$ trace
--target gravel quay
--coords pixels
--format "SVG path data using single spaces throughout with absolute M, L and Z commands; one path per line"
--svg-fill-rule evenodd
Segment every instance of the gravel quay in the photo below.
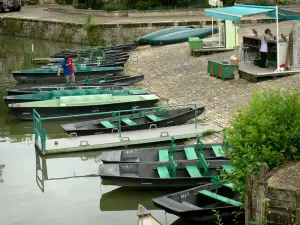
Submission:
M 254 83 L 242 79 L 234 80 L 222 80 L 208 74 L 207 71 L 207 61 L 210 59 L 229 60 L 230 56 L 234 55 L 234 51 L 197 57 L 189 56 L 188 43 L 179 44 L 156 47 L 145 46 L 139 47 L 136 51 L 132 52 L 129 60 L 125 68 L 127 73 L 134 74 L 145 74 L 145 80 L 139 84 L 139 88 L 143 88 L 150 93 L 156 94 L 167 101 L 161 101 L 161 105 L 171 105 L 183 103 L 202 104 L 206 106 L 206 112 L 199 120 L 206 122 L 213 123 L 225 128 L 236 109 L 247 104 L 249 101 L 253 92 L 267 88 L 292 88 L 299 87 L 300 82 L 300 78 L 299 74 L 281 78 Z M 271 29 L 274 35 L 276 35 L 276 24 L 270 24 L 258 26 L 244 27 L 239 29 L 240 44 L 242 35 L 251 34 L 253 27 L 260 34 L 267 28 Z M 280 25 L 280 32 L 288 36 L 291 26 L 291 22 L 282 22 Z M 236 50 L 236 57 L 241 57 L 241 50 Z

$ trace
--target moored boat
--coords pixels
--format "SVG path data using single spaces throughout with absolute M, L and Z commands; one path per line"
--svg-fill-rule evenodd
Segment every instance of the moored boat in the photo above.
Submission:
M 199 156 L 199 160 L 190 160 L 174 161 L 173 157 L 170 154 L 168 162 L 163 158 L 161 162 L 143 163 L 131 163 L 109 164 L 103 164 L 99 166 L 99 174 L 102 180 L 107 181 L 114 185 L 136 188 L 150 189 L 167 188 L 186 188 L 198 186 L 210 182 L 210 176 L 219 176 L 222 171 L 218 170 L 231 164 L 228 160 L 205 160 L 204 156 L 200 152 Z
M 111 151 L 105 151 L 101 154 L 100 158 L 103 163 L 142 163 L 159 162 L 164 158 L 168 159 L 168 155 L 172 155 L 175 161 L 190 160 L 194 160 L 199 159 L 197 155 L 201 152 L 206 160 L 221 159 L 225 160 L 226 158 L 225 154 L 223 150 L 223 144 L 219 143 L 211 144 L 204 144 L 200 141 L 200 137 L 198 134 L 197 139 L 197 143 L 194 145 L 184 145 L 176 146 L 173 139 L 170 146 L 164 146 L 148 148 L 136 149 L 117 150 Z
M 104 83 L 100 86 L 82 86 L 78 85 L 64 86 L 41 86 L 37 87 L 21 88 L 16 89 L 14 88 L 6 89 L 6 94 L 7 96 L 16 95 L 33 94 L 37 93 L 50 92 L 54 90 L 74 90 L 89 89 L 96 88 L 104 90 L 128 90 L 132 88 L 128 85 L 122 85 L 124 86 L 118 85 L 114 85 L 110 84 L 108 85 Z
M 236 212 L 240 211 L 240 207 L 242 206 L 242 202 L 239 201 L 238 193 L 232 190 L 233 185 L 224 181 L 219 182 L 215 179 L 212 179 L 212 183 L 205 184 L 197 187 L 153 199 L 153 203 L 158 207 L 166 211 L 167 212 L 183 218 L 191 218 L 197 220 L 205 221 L 207 220 L 216 219 L 216 216 L 214 210 L 216 210 L 223 220 L 224 219 L 230 217 L 233 219 L 235 218 Z
M 153 217 L 149 211 L 143 206 L 139 204 L 138 207 L 137 215 L 138 217 L 138 225 L 162 225 L 162 223 L 161 223 Z
M 23 95 L 7 96 L 3 96 L 4 102 L 5 100 L 6 105 L 17 103 L 30 102 L 38 101 L 42 101 L 54 99 L 58 99 L 62 97 L 73 96 L 95 95 L 104 94 L 110 94 L 114 96 L 122 95 L 126 96 L 127 95 L 143 95 L 147 94 L 145 91 L 141 90 L 134 89 L 128 90 L 105 90 L 94 88 L 93 89 L 69 90 L 56 90 L 49 92 L 44 93 L 28 94 Z
M 141 107 L 143 108 L 150 107 L 158 101 L 159 97 L 152 95 L 141 95 L 119 96 L 105 95 L 100 95 L 71 96 L 69 96 L 57 99 L 41 101 L 21 103 L 11 104 L 7 105 L 11 110 L 12 114 L 17 118 L 27 120 L 33 120 L 33 108 L 37 111 L 41 117 L 55 117 L 72 115 L 85 114 L 114 111 L 123 110 L 129 110 L 133 108 L 137 108 Z M 104 114 L 98 117 L 103 118 L 108 116 Z
M 187 30 L 183 30 L 176 32 L 172 32 L 174 33 L 167 34 L 154 38 L 148 42 L 150 43 L 149 44 L 153 46 L 158 45 L 162 45 L 175 44 L 184 42 L 188 41 L 189 37 L 196 37 L 203 38 L 212 34 L 212 29 L 210 28 L 196 28 L 194 29 Z M 218 29 L 214 28 L 213 31 L 213 33 L 217 33 Z
M 173 27 L 168 28 L 164 29 L 161 29 L 157 31 L 150 33 L 139 38 L 137 41 L 140 44 L 148 44 L 151 40 L 163 35 L 172 33 L 183 30 L 190 30 L 195 28 L 192 26 L 175 26 Z
M 65 81 L 64 75 L 62 72 L 60 76 L 57 76 L 58 68 L 52 68 L 48 69 L 36 69 L 26 70 L 14 71 L 12 72 L 14 79 L 21 82 L 32 83 L 36 83 L 40 82 L 41 83 L 45 82 L 56 83 L 61 83 Z M 106 74 L 117 75 L 122 73 L 123 69 L 123 67 L 101 67 L 81 66 L 77 66 L 76 69 L 76 74 L 75 72 L 76 79 L 83 79 L 88 76 L 92 79 L 93 78 L 100 78 L 98 79 L 105 77 Z
M 114 130 L 119 128 L 119 119 L 121 123 L 121 131 L 127 131 L 144 129 L 148 129 L 151 127 L 162 127 L 180 125 L 191 119 L 195 118 L 195 108 L 177 108 L 179 109 L 166 110 L 150 109 L 143 111 L 133 112 L 133 114 L 125 116 L 122 116 L 122 118 L 118 118 L 118 116 L 109 118 L 105 118 L 100 120 L 94 120 L 68 124 L 62 124 L 61 127 L 68 133 L 75 133 L 80 136 L 81 135 L 88 135 L 98 133 L 110 133 Z M 196 110 L 197 116 L 201 115 L 204 111 L 204 106 L 199 105 Z

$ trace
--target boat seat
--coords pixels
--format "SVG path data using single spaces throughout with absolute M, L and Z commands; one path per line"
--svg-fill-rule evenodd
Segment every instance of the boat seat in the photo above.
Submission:
M 195 151 L 195 148 L 193 147 L 184 147 L 185 155 L 186 153 L 186 158 L 189 160 L 194 160 L 198 159 L 197 155 Z
M 231 189 L 233 188 L 233 183 L 226 183 L 222 184 L 222 185 Z
M 191 177 L 202 177 L 202 175 L 199 170 L 197 166 L 186 166 L 186 168 L 188 172 Z
M 158 173 L 160 178 L 171 178 L 169 173 L 168 168 L 167 166 L 159 166 L 158 168 L 157 166 Z
M 168 162 L 169 159 L 168 150 L 160 150 L 158 151 L 159 155 L 159 162 Z
M 99 121 L 100 124 L 106 128 L 115 128 L 115 126 L 113 124 L 108 121 Z
M 221 145 L 214 145 L 212 146 L 213 152 L 214 152 L 216 157 L 224 157 L 225 155 Z
M 222 167 L 225 171 L 226 173 L 230 174 L 232 169 L 232 166 L 230 165 L 222 165 Z
M 188 202 L 184 201 L 180 202 L 184 205 L 190 207 L 188 208 L 197 209 L 201 209 L 201 208 Z
M 197 193 L 199 193 L 212 198 L 222 202 L 236 206 L 241 206 L 242 204 L 241 202 L 237 201 L 234 200 L 217 194 L 208 190 L 202 190 Z
M 128 125 L 131 126 L 138 125 L 136 123 L 128 118 L 122 118 L 122 122 L 123 122 Z
M 157 122 L 161 120 L 161 119 L 153 114 L 148 114 L 145 116 L 154 122 Z

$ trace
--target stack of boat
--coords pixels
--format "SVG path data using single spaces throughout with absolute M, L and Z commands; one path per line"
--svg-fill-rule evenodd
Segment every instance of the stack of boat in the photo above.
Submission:
M 72 58 L 76 67 L 76 80 L 82 80 L 88 76 L 90 80 L 91 79 L 97 79 L 99 80 L 105 78 L 108 80 L 115 80 L 112 82 L 116 83 L 116 79 L 122 78 L 123 68 L 129 57 L 128 52 L 137 46 L 133 44 L 131 45 L 123 45 L 107 48 L 96 48 L 96 47 L 80 50 L 82 49 L 74 50 L 65 50 L 57 53 L 51 56 L 46 60 L 47 62 L 44 66 L 43 64 L 40 69 L 35 69 L 15 71 L 12 72 L 15 79 L 20 82 L 35 83 L 60 83 L 64 82 L 64 76 L 57 76 L 58 68 L 62 60 L 66 57 Z M 34 62 L 38 62 L 38 59 L 33 59 Z M 43 63 L 46 59 L 42 59 Z
M 177 146 L 173 138 L 169 146 L 162 146 L 150 148 L 136 149 L 116 150 L 104 151 L 101 156 L 101 161 L 104 163 L 99 166 L 99 174 L 102 180 L 107 184 L 115 185 L 137 189 L 181 189 L 192 188 L 182 191 L 153 199 L 154 205 L 180 217 L 189 218 L 204 221 L 215 218 L 213 209 L 217 210 L 221 217 L 226 218 L 230 217 L 234 218 L 236 212 L 242 206 L 237 193 L 233 191 L 233 184 L 226 182 L 219 177 L 222 172 L 231 173 L 232 168 L 229 161 L 226 158 L 224 150 L 230 151 L 226 144 L 222 143 L 208 144 L 203 144 L 200 139 L 197 135 L 197 142 L 193 145 L 181 145 Z

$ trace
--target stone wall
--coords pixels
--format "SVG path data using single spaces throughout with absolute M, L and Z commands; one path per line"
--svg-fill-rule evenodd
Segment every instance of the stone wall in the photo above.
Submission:
M 200 28 L 211 27 L 211 20 L 205 21 L 175 22 L 165 22 L 143 23 L 112 24 L 98 24 L 87 27 L 83 24 L 50 21 L 42 20 L 5 17 L 0 18 L 0 34 L 41 39 L 67 42 L 74 43 L 78 43 L 96 45 L 108 44 L 131 43 L 139 37 L 154 31 L 172 26 L 176 26 L 191 25 Z M 271 19 L 264 20 L 247 20 L 243 21 L 243 27 L 247 24 L 270 23 L 275 21 Z

